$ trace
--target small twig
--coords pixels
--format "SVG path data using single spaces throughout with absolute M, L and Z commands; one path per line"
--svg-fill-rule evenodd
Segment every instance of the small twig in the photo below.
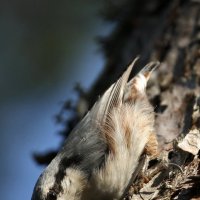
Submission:
M 138 193 L 141 199 L 144 200 L 144 199 L 141 194 L 140 192 Z
M 168 163 L 169 166 L 172 166 L 178 168 L 179 170 L 182 174 L 184 173 L 181 167 L 178 165 L 174 163 Z

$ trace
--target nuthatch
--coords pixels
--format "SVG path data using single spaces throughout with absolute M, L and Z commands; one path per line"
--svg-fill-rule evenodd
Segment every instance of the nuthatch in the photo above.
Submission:
M 108 89 L 70 134 L 61 150 L 40 176 L 33 191 L 32 200 L 107 200 L 120 199 L 130 182 L 132 174 L 136 169 L 141 154 L 145 152 L 148 154 L 156 154 L 157 148 L 157 142 L 154 127 L 154 113 L 153 108 L 150 104 L 146 95 L 146 85 L 151 73 L 158 64 L 157 62 L 152 62 L 148 64 L 134 77 L 128 83 L 128 79 L 134 64 L 137 59 L 136 58 L 119 79 L 112 85 Z

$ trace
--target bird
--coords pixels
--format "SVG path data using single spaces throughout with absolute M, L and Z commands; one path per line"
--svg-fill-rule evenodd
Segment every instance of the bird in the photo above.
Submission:
M 152 155 L 156 155 L 158 145 L 154 125 L 155 115 L 153 106 L 149 102 L 146 92 L 146 86 L 151 74 L 160 62 L 151 62 L 146 65 L 133 77 L 129 80 L 132 69 L 138 59 L 138 56 L 127 68 L 119 79 L 109 87 L 72 131 L 67 138 L 62 148 L 51 162 L 42 173 L 38 179 L 35 185 L 32 196 L 32 200 L 114 200 L 121 199 L 125 191 L 130 183 L 131 177 L 138 165 L 139 160 L 142 154 Z

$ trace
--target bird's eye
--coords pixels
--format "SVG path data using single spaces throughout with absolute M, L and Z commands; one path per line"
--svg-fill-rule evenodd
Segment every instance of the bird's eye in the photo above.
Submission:
M 48 195 L 47 196 L 47 200 L 56 200 L 57 199 L 57 195 L 56 192 L 52 191 L 49 191 Z

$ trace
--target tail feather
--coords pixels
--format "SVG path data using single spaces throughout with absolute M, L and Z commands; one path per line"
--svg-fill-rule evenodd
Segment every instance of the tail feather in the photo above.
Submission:
M 100 121 L 104 124 L 105 122 L 106 124 L 109 114 L 114 107 L 119 107 L 121 106 L 124 94 L 125 88 L 126 85 L 131 72 L 134 65 L 138 59 L 138 58 L 139 57 L 135 58 L 133 62 L 129 65 L 127 69 L 123 74 L 118 80 L 117 82 L 112 85 L 111 86 L 105 93 L 102 97 L 99 103 L 102 108 L 99 111 L 102 113 L 99 113 L 102 118 Z

